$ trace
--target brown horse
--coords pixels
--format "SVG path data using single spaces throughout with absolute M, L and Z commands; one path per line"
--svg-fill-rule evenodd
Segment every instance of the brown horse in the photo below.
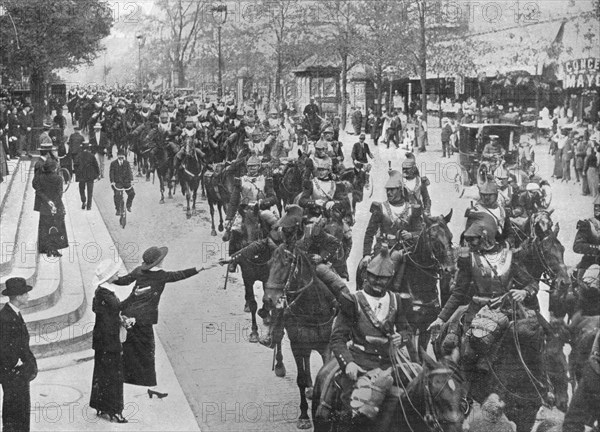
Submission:
M 299 158 L 296 160 L 291 160 L 287 162 L 282 170 L 276 170 L 273 174 L 273 180 L 275 192 L 278 199 L 278 208 L 281 214 L 283 207 L 293 203 L 295 197 L 302 192 L 305 163 L 306 156 L 299 151 Z
M 227 209 L 230 201 L 231 194 L 234 188 L 234 184 L 235 172 L 231 165 L 227 162 L 221 162 L 208 165 L 205 170 L 202 176 L 202 180 L 206 191 L 206 196 L 208 201 L 211 220 L 211 236 L 217 236 L 214 220 L 215 208 L 216 206 L 219 214 L 219 223 L 218 228 L 220 233 L 224 230 L 222 212 Z
M 446 216 L 432 217 L 425 216 L 423 226 L 416 243 L 408 250 L 404 260 L 399 264 L 394 277 L 391 282 L 391 291 L 411 294 L 413 309 L 409 316 L 409 320 L 418 332 L 419 346 L 425 350 L 431 336 L 427 330 L 429 324 L 435 320 L 441 310 L 440 303 L 438 299 L 438 280 L 442 288 L 443 277 L 454 267 L 454 256 L 452 244 L 452 234 L 448 227 L 452 214 L 452 209 Z M 366 265 L 357 269 L 356 277 L 357 289 L 361 288 L 366 276 Z M 398 243 L 392 248 L 401 248 L 402 244 Z
M 313 387 L 310 369 L 310 355 L 313 350 L 318 351 L 325 365 L 330 355 L 328 346 L 337 304 L 334 296 L 327 287 L 317 276 L 313 265 L 302 250 L 295 248 L 293 252 L 286 249 L 286 245 L 280 245 L 275 251 L 271 260 L 269 277 L 264 289 L 265 295 L 265 304 L 270 305 L 275 319 L 283 319 L 284 323 L 298 371 L 297 382 L 300 393 L 300 415 L 296 426 L 301 429 L 308 429 L 311 425 L 308 413 L 307 392 L 310 396 Z M 276 351 L 277 369 L 283 368 L 283 357 L 281 353 L 281 344 L 277 344 Z
M 544 328 L 538 317 L 530 311 L 523 315 L 514 304 L 511 310 L 518 310 L 509 314 L 510 324 L 495 345 L 494 353 L 477 356 L 478 361 L 477 365 L 465 362 L 466 355 L 461 357 L 461 368 L 468 377 L 471 398 L 482 404 L 489 394 L 496 393 L 506 404 L 506 416 L 516 423 L 518 431 L 529 431 L 534 424 L 537 412 L 545 401 L 549 387 L 546 377 L 543 360 L 544 346 Z M 468 305 L 459 307 L 450 319 L 443 325 L 441 334 L 434 342 L 435 353 L 441 352 L 441 343 L 449 332 L 456 334 L 459 341 L 463 341 L 463 335 L 467 329 L 463 328 L 462 324 Z M 466 346 L 461 343 L 461 353 L 465 354 Z
M 405 431 L 462 432 L 463 422 L 470 408 L 466 398 L 466 385 L 456 365 L 451 360 L 443 358 L 439 363 L 423 352 L 421 354 L 423 361 L 421 370 L 416 377 L 407 384 L 404 383 L 406 375 L 402 374 L 403 367 L 395 366 L 395 386 L 399 387 L 398 396 L 387 395 L 383 403 L 383 407 L 374 421 L 350 425 L 342 419 L 348 419 L 350 415 L 341 398 L 341 380 L 345 379 L 341 371 L 337 372 L 333 381 L 328 383 L 326 377 L 328 371 L 331 367 L 339 369 L 336 359 L 332 359 L 329 364 L 323 367 L 317 376 L 312 407 L 312 414 L 315 425 L 314 432 L 321 432 L 345 430 L 372 432 Z M 335 385 L 334 404 L 329 408 L 331 412 L 330 418 L 320 418 L 316 415 L 319 403 L 327 385 Z
M 183 195 L 185 195 L 187 203 L 186 214 L 188 220 L 192 215 L 193 210 L 195 213 L 196 205 L 197 191 L 200 184 L 200 180 L 202 169 L 202 164 L 196 152 L 194 138 L 190 136 L 186 136 L 183 140 L 183 144 L 185 151 L 183 160 L 180 169 L 179 177 Z M 192 204 L 190 209 L 190 203 Z

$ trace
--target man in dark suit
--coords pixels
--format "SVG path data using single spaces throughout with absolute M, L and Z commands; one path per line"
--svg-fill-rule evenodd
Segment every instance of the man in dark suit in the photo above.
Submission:
M 90 151 L 90 143 L 84 142 L 76 160 L 76 164 L 78 168 L 76 175 L 79 186 L 79 191 L 83 209 L 91 210 L 94 180 L 101 177 L 101 172 L 97 161 L 93 154 Z M 87 190 L 87 200 L 86 197 L 86 188 Z
M 90 139 L 89 141 L 91 149 L 90 150 L 95 157 L 97 161 L 100 171 L 100 178 L 103 178 L 104 168 L 105 155 L 108 150 L 109 156 L 111 152 L 108 139 L 106 132 L 102 131 L 102 126 L 100 123 L 96 123 L 92 133 L 90 133 Z
M 32 150 L 31 146 L 33 121 L 33 117 L 31 113 L 31 105 L 26 104 L 23 108 L 18 114 L 18 120 L 20 128 L 19 144 L 19 149 L 21 152 L 24 151 L 26 156 L 31 157 L 30 151 Z
M 116 215 L 120 216 L 120 203 L 119 192 L 117 188 L 121 189 L 126 188 L 127 200 L 126 205 L 127 211 L 131 212 L 131 208 L 135 193 L 131 184 L 133 179 L 132 169 L 129 163 L 125 158 L 125 152 L 123 149 L 119 149 L 117 159 L 111 163 L 109 171 L 109 177 L 114 193 L 114 202 L 116 210 Z
M 85 139 L 81 133 L 81 127 L 76 126 L 73 133 L 69 137 L 67 142 L 68 148 L 68 155 L 73 162 L 74 160 L 73 172 L 76 172 L 78 169 L 75 163 L 77 156 L 81 150 L 81 145 L 84 143 Z
M 28 432 L 30 428 L 30 383 L 37 375 L 38 370 L 36 360 L 29 347 L 29 334 L 20 310 L 28 303 L 28 292 L 33 288 L 27 284 L 25 278 L 10 278 L 5 282 L 6 288 L 1 293 L 9 297 L 9 301 L 0 311 L 0 380 L 3 390 L 3 399 L 2 412 L 3 430 L 7 432 L 11 431 Z

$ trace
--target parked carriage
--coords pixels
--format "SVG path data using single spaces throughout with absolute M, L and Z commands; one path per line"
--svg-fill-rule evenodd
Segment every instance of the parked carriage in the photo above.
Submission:
M 509 175 L 520 185 L 525 174 L 519 160 L 519 146 L 522 129 L 519 125 L 509 124 L 495 124 L 473 123 L 475 124 L 460 124 L 458 146 L 458 172 L 454 177 L 455 190 L 461 197 L 464 192 L 464 188 L 485 182 L 493 173 L 495 167 L 493 163 L 484 159 L 482 155 L 484 148 L 490 141 L 490 136 L 496 135 L 500 144 L 505 149 L 504 162 L 505 168 L 509 171 Z

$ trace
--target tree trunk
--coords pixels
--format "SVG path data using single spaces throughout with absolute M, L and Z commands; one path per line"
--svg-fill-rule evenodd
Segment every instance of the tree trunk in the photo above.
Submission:
M 31 71 L 30 79 L 31 97 L 31 102 L 34 110 L 33 113 L 33 117 L 32 142 L 36 144 L 35 147 L 37 147 L 38 138 L 41 132 L 45 114 L 45 108 L 44 101 L 46 97 L 46 81 L 44 69 L 38 69 L 34 67 Z
M 346 98 L 347 88 L 347 74 L 348 54 L 341 54 L 341 82 L 342 85 L 341 90 L 342 95 L 341 98 L 341 129 L 345 130 L 346 126 L 347 108 L 347 102 Z
M 283 68 L 282 63 L 282 59 L 281 48 L 279 48 L 277 55 L 277 63 L 276 74 L 274 98 L 275 104 L 276 107 L 278 101 L 281 100 L 281 86 L 282 70 Z
M 178 61 L 177 64 L 178 84 L 179 87 L 186 87 L 185 82 L 185 66 L 182 61 Z
M 382 99 L 381 101 L 382 93 L 382 87 L 383 81 L 381 68 L 378 68 L 381 70 L 378 70 L 376 79 L 377 85 L 377 94 L 378 108 L 378 112 L 381 116 L 382 110 Z
M 424 120 L 427 121 L 427 99 L 426 84 L 427 62 L 426 32 L 426 25 L 425 21 L 426 15 L 426 0 L 422 0 L 422 9 L 419 14 L 420 26 L 420 70 L 421 92 L 421 108 Z

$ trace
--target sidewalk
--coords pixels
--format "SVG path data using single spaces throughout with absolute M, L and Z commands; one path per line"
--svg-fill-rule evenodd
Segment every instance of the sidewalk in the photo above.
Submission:
M 157 337 L 156 344 L 156 368 L 160 382 L 165 383 L 160 389 L 170 394 L 165 399 L 149 398 L 144 387 L 124 385 L 124 407 L 123 416 L 130 421 L 126 424 L 111 423 L 104 417 L 100 418 L 96 416 L 96 411 L 89 406 L 93 368 L 93 349 L 79 354 L 79 358 L 71 357 L 69 366 L 63 367 L 50 359 L 41 360 L 39 365 L 41 371 L 31 384 L 31 431 L 109 431 L 113 430 L 126 431 L 200 431 L 199 427 L 176 377 L 162 345 Z M 43 370 L 57 366 L 61 368 Z
M 161 342 L 156 334 L 156 367 L 158 380 L 160 384 L 159 390 L 168 393 L 168 397 L 161 399 L 147 397 L 147 388 L 124 384 L 124 407 L 123 416 L 130 421 L 126 424 L 111 423 L 106 417 L 99 418 L 89 404 L 94 363 L 94 352 L 91 348 L 91 338 L 84 342 L 87 350 L 38 360 L 39 374 L 31 384 L 31 431 L 108 431 L 112 430 L 127 431 L 200 431 L 198 423 L 191 409 Z M 72 224 L 73 235 L 69 242 L 81 242 L 69 248 L 69 257 L 77 257 L 68 264 L 78 267 L 83 281 L 85 294 L 90 311 L 94 287 L 88 287 L 95 267 L 101 258 L 114 257 L 114 250 L 121 250 L 115 242 L 104 221 L 95 202 L 91 211 L 80 210 L 78 189 L 75 183 L 67 192 L 63 200 L 72 221 L 79 221 Z M 125 287 L 115 293 L 123 300 L 130 293 L 130 288 Z M 93 326 L 94 314 L 88 310 L 89 318 L 83 317 L 85 326 Z M 77 322 L 72 326 L 75 332 L 81 323 Z M 96 259 L 90 255 L 100 254 Z

